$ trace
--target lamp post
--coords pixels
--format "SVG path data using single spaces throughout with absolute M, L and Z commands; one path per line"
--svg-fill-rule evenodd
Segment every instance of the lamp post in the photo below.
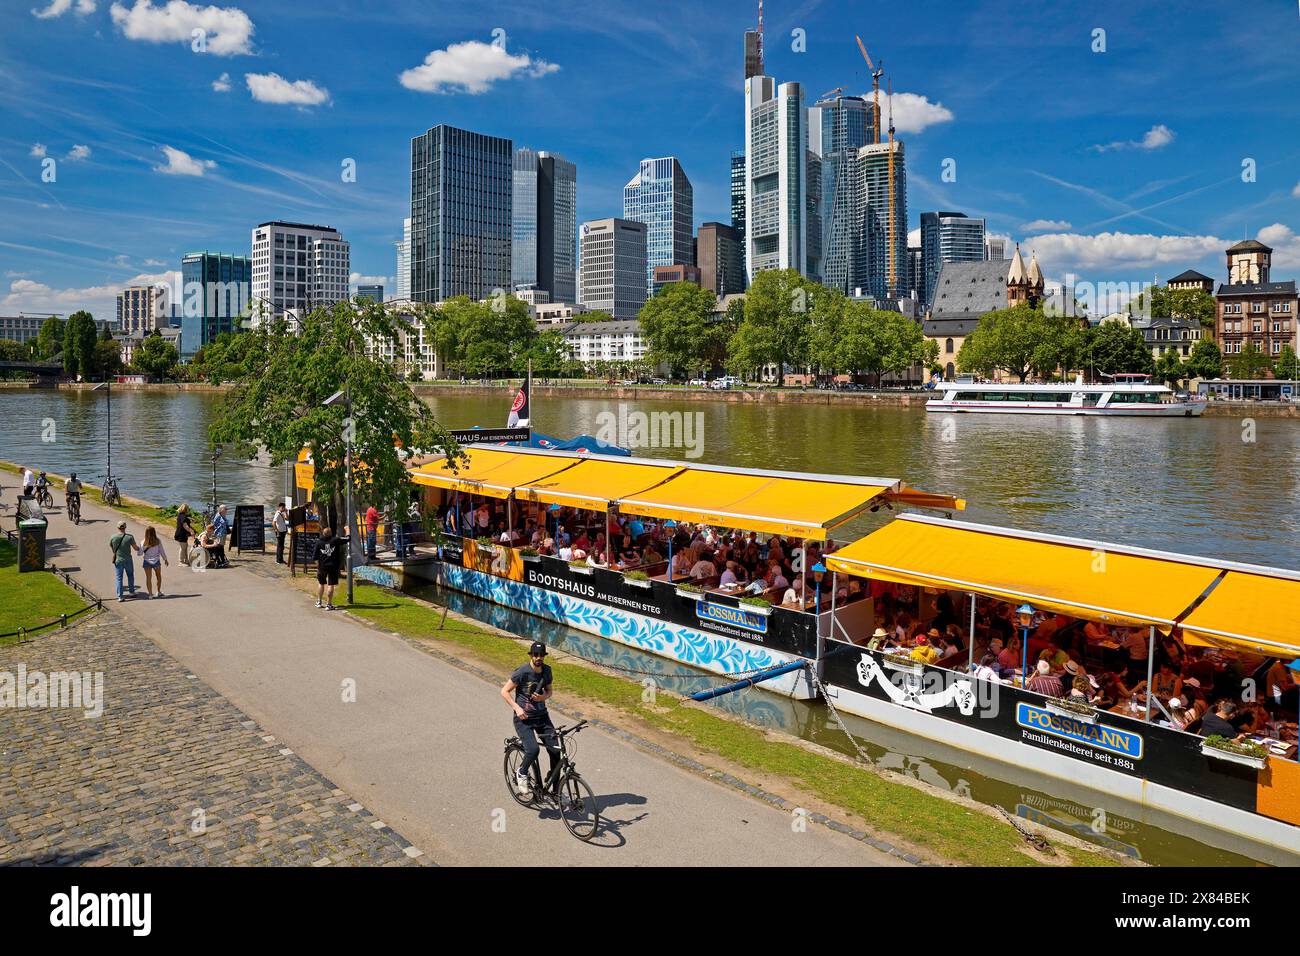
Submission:
M 1024 603 L 1015 610 L 1021 627 L 1022 635 L 1022 688 L 1027 686 L 1028 673 L 1027 655 L 1029 630 L 1032 625 L 1035 610 L 1030 604 Z
M 674 537 L 673 532 L 676 526 L 676 521 L 670 518 L 663 523 L 663 527 L 668 531 L 668 563 L 666 579 L 671 584 L 673 580 L 672 557 L 673 539 Z
M 827 569 L 820 560 L 810 568 L 813 573 L 815 582 L 815 613 L 817 617 L 818 632 L 820 629 L 820 586 Z
M 348 603 L 352 604 L 354 600 L 352 518 L 353 511 L 352 450 L 353 425 L 352 420 L 352 408 L 349 389 L 346 387 L 332 395 L 321 404 L 327 407 L 337 405 L 341 400 L 344 404 L 346 416 L 342 435 L 345 446 L 345 478 L 346 486 L 345 509 L 345 519 L 348 531 L 347 563 Z
M 556 553 L 557 557 L 561 546 L 560 523 L 560 518 L 559 514 L 561 507 L 557 502 L 550 505 L 548 510 L 554 513 L 555 523 L 555 529 L 554 538 Z
M 212 470 L 211 499 L 211 513 L 215 517 L 218 506 L 216 480 L 216 472 L 217 462 L 223 452 L 222 444 L 215 444 L 213 450 L 211 458 Z

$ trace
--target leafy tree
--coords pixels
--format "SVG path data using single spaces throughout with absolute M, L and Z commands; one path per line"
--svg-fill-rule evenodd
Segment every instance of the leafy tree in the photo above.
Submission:
M 539 333 L 523 354 L 525 369 L 530 358 L 534 374 L 544 376 L 559 376 L 573 372 L 575 364 L 570 358 L 568 346 L 564 339 L 563 333 L 556 328 Z
M 440 307 L 423 309 L 417 319 L 425 325 L 426 334 L 446 361 L 448 368 L 457 374 L 480 376 L 499 374 L 522 373 L 526 367 L 530 347 L 537 336 L 536 327 L 530 316 L 527 304 L 512 296 L 503 296 L 484 303 L 461 296 L 449 300 Z
M 1089 330 L 1085 340 L 1085 361 L 1089 370 L 1095 374 L 1108 375 L 1127 373 L 1153 373 L 1154 363 L 1150 350 L 1141 331 L 1116 321 L 1104 322 Z
M 70 374 L 79 374 L 87 378 L 94 372 L 94 355 L 97 338 L 95 323 L 91 314 L 85 311 L 76 311 L 68 318 L 64 331 L 63 354 L 64 371 Z
M 648 346 L 648 358 L 652 364 L 666 364 L 674 377 L 688 376 L 707 367 L 712 357 L 704 346 L 711 337 L 712 313 L 716 300 L 714 293 L 686 281 L 665 286 L 641 308 L 638 316 L 642 337 Z
M 161 379 L 169 376 L 174 372 L 179 361 L 179 355 L 174 345 L 163 338 L 160 333 L 156 332 L 144 338 L 136 349 L 133 358 L 133 364 L 141 373 Z
M 1295 380 L 1300 378 L 1300 359 L 1290 344 L 1284 344 L 1274 364 L 1274 372 L 1277 377 Z
M 27 351 L 23 345 L 15 340 L 9 339 L 0 339 L 0 361 L 13 362 L 22 361 L 28 358 Z
M 957 365 L 963 370 L 990 376 L 998 369 L 1017 376 L 1022 383 L 1035 368 L 1041 368 L 1050 361 L 1049 355 L 1061 353 L 1063 342 L 1052 338 L 1063 334 L 1064 326 L 1059 317 L 1046 317 L 1040 310 L 1023 304 L 991 312 L 981 317 L 976 329 L 964 341 L 957 357 Z
M 1243 346 L 1241 352 L 1232 354 L 1226 361 L 1229 377 L 1235 379 L 1253 379 L 1260 378 L 1266 372 L 1271 370 L 1272 364 L 1267 355 L 1255 345 L 1253 341 L 1247 340 Z
M 217 418 L 210 428 L 211 441 L 233 445 L 234 452 L 250 460 L 260 454 L 268 456 L 273 466 L 294 461 L 302 448 L 310 448 L 315 468 L 316 498 L 340 513 L 346 488 L 346 435 L 351 434 L 354 453 L 354 481 L 360 500 L 379 503 L 405 500 L 411 486 L 400 449 L 456 453 L 455 443 L 393 365 L 367 351 L 367 341 L 396 341 L 398 320 L 380 305 L 371 303 L 338 303 L 329 309 L 318 308 L 303 317 L 298 334 L 291 333 L 282 319 L 239 335 L 252 341 L 232 389 L 225 395 Z M 346 388 L 351 396 L 351 419 L 343 401 L 325 407 L 326 399 Z
M 1161 354 L 1154 362 L 1154 376 L 1156 381 L 1176 388 L 1182 379 L 1188 376 L 1188 367 L 1174 349 L 1169 349 Z
M 810 313 L 817 308 L 819 297 L 828 296 L 834 291 L 813 282 L 792 269 L 762 271 L 756 275 L 745 296 L 743 321 L 730 340 L 728 365 L 734 372 L 741 374 L 770 363 L 778 367 L 779 382 L 783 385 L 786 368 L 809 365 Z
M 1185 365 L 1188 377 L 1209 379 L 1222 377 L 1223 367 L 1223 359 L 1221 351 L 1213 339 L 1209 338 L 1202 338 L 1193 345 Z
M 56 316 L 50 316 L 42 324 L 38 334 L 36 345 L 36 356 L 41 359 L 52 359 L 63 349 L 65 322 Z
M 1196 321 L 1203 327 L 1211 328 L 1215 325 L 1216 303 L 1213 295 L 1200 289 L 1174 289 L 1155 287 L 1147 290 L 1150 294 L 1150 314 L 1152 318 L 1176 318 Z M 1140 305 L 1145 304 L 1147 293 L 1137 299 Z
M 927 365 L 937 358 L 938 343 L 926 342 L 920 324 L 897 312 L 872 309 L 864 302 L 844 301 L 841 297 L 838 309 L 827 308 L 825 318 L 815 324 L 812 334 L 811 352 L 814 361 L 822 371 L 829 373 L 864 371 L 875 375 L 877 383 L 885 373 L 899 374 L 917 364 Z
M 107 340 L 101 339 L 95 343 L 92 352 L 92 369 L 91 374 L 95 377 L 107 378 L 117 374 L 122 370 L 121 349 L 120 343 L 113 340 L 110 336 Z

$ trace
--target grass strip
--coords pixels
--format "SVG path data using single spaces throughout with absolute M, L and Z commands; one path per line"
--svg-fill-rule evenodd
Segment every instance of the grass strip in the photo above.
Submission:
M 65 614 L 70 614 L 83 608 L 86 603 L 77 593 L 48 571 L 29 572 L 19 576 L 16 545 L 0 537 L 0 634 L 47 624 Z M 0 637 L 0 645 L 18 642 L 20 638 L 15 636 L 7 638 Z
M 813 751 L 703 709 L 681 705 L 668 694 L 669 706 L 645 706 L 639 684 L 574 663 L 552 664 L 559 692 L 609 705 L 656 728 L 681 737 L 697 748 L 758 773 L 781 776 L 822 801 L 858 815 L 883 833 L 892 834 L 916 846 L 935 861 L 987 866 L 1041 865 L 1039 860 L 1022 851 L 1025 843 L 1007 824 L 962 804 L 886 778 L 869 769 Z M 361 581 L 351 612 L 385 629 L 405 636 L 471 651 L 475 657 L 499 670 L 503 678 L 522 661 L 521 645 L 478 626 L 449 617 L 439 631 L 441 609 Z M 1118 865 L 1109 855 L 1055 843 L 1056 850 L 1072 865 Z

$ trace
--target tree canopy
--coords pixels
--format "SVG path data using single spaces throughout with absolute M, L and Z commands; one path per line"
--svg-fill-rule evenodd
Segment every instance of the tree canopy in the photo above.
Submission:
M 665 364 L 673 377 L 687 377 L 705 370 L 715 357 L 709 353 L 715 349 L 712 314 L 716 301 L 715 293 L 686 282 L 667 284 L 642 307 L 638 315 L 642 336 L 648 347 L 647 359 L 653 364 Z
M 1194 343 L 1186 362 L 1186 373 L 1189 377 L 1209 379 L 1221 377 L 1223 369 L 1223 359 L 1221 351 L 1215 341 L 1210 338 L 1202 338 Z
M 132 365 L 144 374 L 161 379 L 173 375 L 179 362 L 179 355 L 174 345 L 163 338 L 159 332 L 155 332 L 144 338 L 134 351 Z
M 82 309 L 70 315 L 65 325 L 62 354 L 65 373 L 73 375 L 80 374 L 86 379 L 94 375 L 97 334 L 93 316 Z

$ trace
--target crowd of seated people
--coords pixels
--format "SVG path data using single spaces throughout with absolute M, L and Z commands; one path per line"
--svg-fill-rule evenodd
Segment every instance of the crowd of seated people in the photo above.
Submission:
M 814 590 L 809 569 L 834 549 L 834 543 L 807 542 L 797 538 L 680 522 L 671 524 L 640 517 L 564 507 L 553 511 L 544 506 L 516 505 L 512 516 L 501 499 L 483 499 L 463 494 L 458 511 L 453 505 L 444 505 L 440 513 L 443 531 L 519 547 L 531 547 L 541 554 L 621 571 L 643 571 L 648 575 L 707 588 L 724 587 L 742 596 L 761 596 L 774 604 L 803 609 L 806 604 L 805 593 Z M 841 574 L 836 598 L 843 603 L 868 597 L 866 582 Z M 828 602 L 831 597 L 827 581 L 822 584 L 822 598 Z M 671 551 L 671 574 L 667 561 Z

